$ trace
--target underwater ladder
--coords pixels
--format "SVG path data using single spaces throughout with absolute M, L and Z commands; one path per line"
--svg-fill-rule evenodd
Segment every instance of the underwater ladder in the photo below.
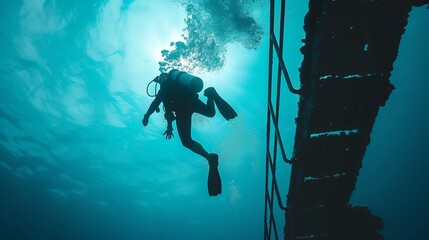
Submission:
M 412 6 L 421 6 L 429 3 L 429 0 L 309 0 L 309 9 L 304 21 L 304 28 L 306 35 L 301 51 L 304 56 L 300 70 L 300 90 L 293 87 L 283 59 L 284 30 L 286 1 L 270 0 L 270 30 L 266 156 L 264 240 L 278 239 L 280 235 L 275 216 L 280 211 L 285 211 L 284 215 L 286 222 L 282 232 L 283 238 L 287 240 L 310 239 L 315 240 L 336 239 L 361 240 L 384 239 L 379 231 L 383 228 L 383 222 L 381 218 L 371 214 L 368 208 L 361 206 L 350 206 L 349 201 L 355 186 L 366 148 L 370 141 L 370 136 L 379 108 L 384 105 L 394 87 L 389 80 L 398 49 Z M 289 91 L 300 96 L 295 139 L 292 157 L 288 159 L 284 149 L 282 137 L 278 126 L 279 120 L 282 81 L 285 81 Z M 276 177 L 277 160 L 279 152 L 284 163 L 292 164 L 289 188 L 285 204 L 281 195 Z

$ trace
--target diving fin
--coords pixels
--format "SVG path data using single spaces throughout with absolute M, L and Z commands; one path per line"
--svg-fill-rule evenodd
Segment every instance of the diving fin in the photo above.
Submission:
M 209 196 L 215 196 L 222 193 L 222 185 L 220 175 L 217 167 L 218 165 L 218 155 L 214 154 L 210 154 L 209 166 L 208 183 L 208 190 Z
M 223 117 L 227 120 L 229 120 L 235 118 L 237 115 L 236 111 L 234 110 L 230 104 L 229 104 L 221 97 L 219 95 L 213 87 L 210 87 L 206 89 L 204 94 L 205 96 L 213 98 L 214 101 L 219 111 Z

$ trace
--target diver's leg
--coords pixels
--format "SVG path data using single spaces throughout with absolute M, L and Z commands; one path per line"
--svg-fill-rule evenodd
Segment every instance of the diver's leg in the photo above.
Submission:
M 179 136 L 183 145 L 184 146 L 194 152 L 202 156 L 208 160 L 210 159 L 210 154 L 204 149 L 202 145 L 195 141 L 191 138 L 191 123 L 192 113 L 188 113 L 184 114 L 177 114 L 176 117 L 176 124 Z
M 228 103 L 221 97 L 219 95 L 213 87 L 209 87 L 204 91 L 204 95 L 208 97 L 208 99 L 213 99 L 213 100 L 216 105 L 219 112 L 226 120 L 230 120 L 238 116 L 236 112 L 229 103 Z
M 195 112 L 203 115 L 207 117 L 214 117 L 215 113 L 214 101 L 213 98 L 209 97 L 207 98 L 207 102 L 205 105 L 199 98 L 194 104 L 195 108 L 194 109 Z
M 208 190 L 209 196 L 215 196 L 222 193 L 222 184 L 220 176 L 218 169 L 218 154 L 209 154 L 202 146 L 202 145 L 195 141 L 191 137 L 191 123 L 192 113 L 188 113 L 186 114 L 176 114 L 176 124 L 179 136 L 183 145 L 192 151 L 202 156 L 207 160 L 209 164 L 208 185 Z

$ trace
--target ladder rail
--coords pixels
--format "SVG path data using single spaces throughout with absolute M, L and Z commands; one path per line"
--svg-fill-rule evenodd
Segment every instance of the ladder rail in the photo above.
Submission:
M 295 89 L 292 84 L 290 77 L 283 58 L 282 56 L 280 47 L 274 34 L 275 33 L 270 33 L 270 41 L 273 43 L 271 43 L 276 51 L 278 57 L 279 65 L 285 78 L 286 83 L 290 92 L 295 94 L 302 95 L 302 90 L 300 89 Z
M 280 145 L 281 155 L 282 153 L 282 158 L 285 163 L 287 163 L 291 164 L 292 162 L 293 161 L 287 158 L 283 143 L 283 142 L 278 126 L 277 122 L 275 122 L 274 125 L 276 126 L 274 130 L 275 130 L 275 134 L 277 139 L 278 139 L 278 144 Z M 270 101 L 268 105 L 269 111 L 272 119 L 275 119 L 275 114 L 273 110 L 273 107 L 271 101 Z
M 276 176 L 277 158 L 279 149 L 283 162 L 291 164 L 292 160 L 287 158 L 287 156 L 279 128 L 280 105 L 281 93 L 282 77 L 284 77 L 287 86 L 290 92 L 294 94 L 301 94 L 301 90 L 293 87 L 292 83 L 283 58 L 284 25 L 285 19 L 286 0 L 281 0 L 280 13 L 280 34 L 278 42 L 274 32 L 275 0 L 270 0 L 270 32 L 269 37 L 270 41 L 269 48 L 268 85 L 267 113 L 266 138 L 266 155 L 265 200 L 264 227 L 264 239 L 268 240 L 272 237 L 277 240 L 279 239 L 276 222 L 274 214 L 274 201 L 277 201 L 278 208 L 283 211 L 287 209 L 286 205 L 280 192 Z M 273 93 L 273 83 L 274 79 L 273 72 L 273 60 L 274 56 L 278 59 L 277 74 L 275 78 L 276 86 L 275 93 Z M 272 102 L 273 96 L 275 99 L 275 103 Z M 271 130 L 274 134 L 273 138 L 271 135 Z

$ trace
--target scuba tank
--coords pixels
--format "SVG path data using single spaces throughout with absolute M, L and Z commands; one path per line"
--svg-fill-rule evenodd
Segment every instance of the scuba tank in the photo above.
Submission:
M 177 82 L 178 83 L 182 86 L 183 86 L 189 90 L 194 93 L 196 93 L 200 92 L 203 88 L 203 82 L 201 78 L 192 75 L 182 71 L 176 70 L 178 69 L 172 69 L 168 74 L 169 78 L 168 80 Z
M 162 82 L 167 81 L 175 82 L 184 87 L 193 93 L 199 93 L 203 88 L 203 82 L 201 78 L 192 75 L 182 71 L 176 70 L 178 69 L 173 69 L 167 74 L 168 73 L 163 73 L 160 75 L 156 77 L 151 81 L 149 82 L 146 88 L 146 92 L 148 96 L 152 97 L 156 97 L 158 93 L 158 85 L 161 85 Z M 149 91 L 149 87 L 150 87 L 152 83 L 155 83 L 155 90 L 153 94 L 152 95 Z M 157 108 L 155 112 L 160 112 L 159 108 Z
M 152 97 L 156 97 L 156 96 L 158 92 L 157 90 L 159 85 L 164 81 L 168 81 L 175 82 L 184 87 L 190 91 L 194 93 L 199 93 L 203 88 L 203 82 L 201 78 L 192 75 L 182 71 L 176 70 L 178 69 L 173 69 L 167 74 L 168 73 L 163 73 L 159 76 L 155 77 L 152 81 L 149 82 L 146 88 L 146 92 L 148 96 Z M 150 94 L 149 92 L 149 88 L 152 83 L 155 83 L 155 89 L 154 94 Z

